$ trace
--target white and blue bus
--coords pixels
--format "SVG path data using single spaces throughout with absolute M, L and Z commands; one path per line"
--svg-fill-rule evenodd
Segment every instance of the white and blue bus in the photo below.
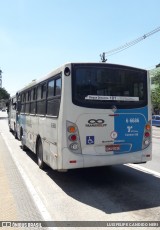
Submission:
M 39 168 L 43 168 L 44 164 L 50 165 L 51 169 L 64 171 L 68 169 L 101 166 L 130 163 L 143 163 L 151 160 L 152 156 L 151 104 L 150 91 L 150 83 L 148 71 L 136 68 L 113 64 L 103 63 L 69 63 L 57 69 L 38 81 L 34 81 L 28 86 L 17 92 L 18 112 L 17 134 L 22 143 L 23 148 L 27 147 L 37 155 Z
M 15 94 L 14 96 L 12 96 L 9 100 L 7 104 L 8 108 L 8 120 L 9 130 L 14 133 L 15 138 L 17 138 L 16 125 L 17 127 L 17 99 Z

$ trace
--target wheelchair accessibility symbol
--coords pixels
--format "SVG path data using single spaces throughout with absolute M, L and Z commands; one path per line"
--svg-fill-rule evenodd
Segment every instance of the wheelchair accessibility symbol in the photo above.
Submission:
M 86 144 L 89 145 L 95 144 L 94 143 L 94 136 L 86 136 Z

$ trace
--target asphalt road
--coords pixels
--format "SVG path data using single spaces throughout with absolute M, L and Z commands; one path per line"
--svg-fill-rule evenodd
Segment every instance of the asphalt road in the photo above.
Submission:
M 14 137 L 8 130 L 7 120 L 4 117 L 0 119 L 0 137 L 6 146 L 7 150 L 15 163 L 37 208 L 45 220 L 62 221 L 160 221 L 160 169 L 159 165 L 160 159 L 160 145 L 158 137 L 153 137 L 153 159 L 152 161 L 142 165 L 123 165 L 107 167 L 70 170 L 65 173 L 54 171 L 49 168 L 43 171 L 38 168 L 35 155 L 29 151 L 22 151 L 20 142 L 14 139 Z M 160 130 L 156 130 L 156 136 L 160 135 Z M 156 229 L 154 226 L 154 228 L 150 227 L 149 229 Z M 92 229 L 100 229 L 95 227 Z M 92 228 L 84 228 L 88 230 Z M 0 155 L 2 150 L 0 148 Z M 76 229 L 80 229 L 78 226 Z M 143 229 L 148 229 L 144 227 Z

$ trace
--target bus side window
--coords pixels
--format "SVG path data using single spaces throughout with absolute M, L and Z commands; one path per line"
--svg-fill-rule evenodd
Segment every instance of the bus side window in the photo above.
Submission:
M 30 113 L 30 97 L 31 99 L 30 95 L 31 97 L 30 92 L 29 90 L 26 94 L 26 106 L 25 111 L 26 113 Z
M 48 83 L 48 90 L 47 107 L 47 115 L 51 116 L 55 116 L 58 117 L 59 113 L 60 104 L 61 88 L 61 78 L 56 78 L 58 79 L 52 80 Z
M 24 113 L 25 111 L 25 101 L 26 101 L 25 97 L 25 93 L 24 92 L 21 96 L 21 113 Z
M 61 78 L 60 78 L 56 80 L 56 87 L 55 96 L 60 96 L 61 94 Z
M 54 85 L 55 81 L 53 80 L 52 80 L 48 82 L 48 98 L 55 96 L 54 95 Z
M 47 87 L 45 82 L 42 86 L 42 93 L 41 97 L 42 99 L 46 99 L 46 95 L 47 89 L 46 91 Z
M 36 112 L 36 88 L 33 88 L 31 91 L 31 114 L 35 114 Z
M 46 87 L 47 89 L 46 85 L 47 87 L 46 83 L 42 83 L 44 84 L 40 84 L 38 87 L 37 98 L 37 114 L 42 115 L 46 115 L 46 91 L 47 93 Z
M 41 85 L 39 85 L 37 89 L 37 100 L 40 100 L 41 98 Z

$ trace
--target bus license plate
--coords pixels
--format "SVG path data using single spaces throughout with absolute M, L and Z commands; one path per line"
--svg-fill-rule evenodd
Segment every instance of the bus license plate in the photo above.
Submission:
M 105 150 L 106 152 L 111 151 L 116 151 L 120 150 L 120 145 L 116 144 L 118 145 L 107 145 L 105 146 Z

